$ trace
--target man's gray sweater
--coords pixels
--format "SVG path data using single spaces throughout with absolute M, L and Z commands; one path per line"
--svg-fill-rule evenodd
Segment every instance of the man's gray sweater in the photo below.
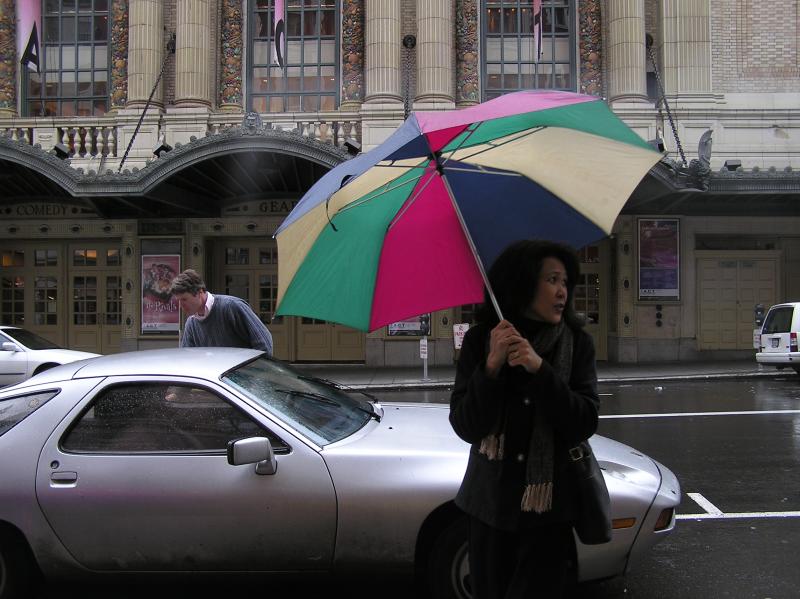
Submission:
M 207 316 L 202 320 L 193 315 L 187 319 L 184 332 L 180 342 L 180 347 L 234 347 L 259 349 L 272 356 L 273 345 L 271 333 L 246 302 L 238 297 L 214 294 L 214 302 Z

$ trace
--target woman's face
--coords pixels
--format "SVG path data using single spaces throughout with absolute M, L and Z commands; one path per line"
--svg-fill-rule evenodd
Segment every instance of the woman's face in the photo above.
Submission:
M 538 282 L 535 297 L 526 311 L 525 316 L 531 319 L 557 324 L 561 321 L 563 312 L 566 306 L 567 298 L 567 273 L 563 262 L 554 257 L 547 257 L 543 260 Z

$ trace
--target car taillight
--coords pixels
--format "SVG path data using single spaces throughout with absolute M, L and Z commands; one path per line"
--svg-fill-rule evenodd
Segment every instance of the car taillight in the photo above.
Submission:
M 674 515 L 674 508 L 667 508 L 662 511 L 654 526 L 654 530 L 657 531 L 663 530 L 669 527 L 673 519 Z
M 797 352 L 798 350 L 798 344 L 797 333 L 793 332 L 791 333 L 790 334 L 790 352 Z

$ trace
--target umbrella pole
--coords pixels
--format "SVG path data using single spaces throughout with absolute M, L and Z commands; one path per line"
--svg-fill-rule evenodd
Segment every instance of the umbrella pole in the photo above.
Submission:
M 490 283 L 482 261 L 480 258 L 473 240 L 467 228 L 462 214 L 460 210 L 446 176 L 440 167 L 439 172 L 452 204 L 477 265 L 487 291 L 488 296 L 500 321 L 504 318 Z

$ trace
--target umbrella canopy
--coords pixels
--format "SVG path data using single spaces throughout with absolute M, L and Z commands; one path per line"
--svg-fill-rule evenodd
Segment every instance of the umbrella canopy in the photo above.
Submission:
M 278 315 L 299 315 L 336 322 L 367 331 L 422 313 L 482 301 L 486 270 L 507 245 L 519 239 L 540 238 L 566 243 L 578 248 L 605 237 L 634 188 L 661 157 L 596 97 L 556 91 L 522 91 L 454 112 L 415 112 L 382 145 L 332 169 L 311 188 L 277 230 L 279 264 Z

